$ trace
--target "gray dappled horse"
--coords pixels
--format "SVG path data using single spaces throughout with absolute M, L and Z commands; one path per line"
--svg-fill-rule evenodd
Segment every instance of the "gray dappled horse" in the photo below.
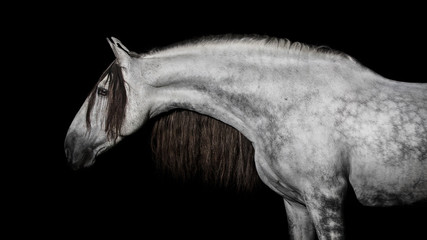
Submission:
M 366 206 L 385 206 L 413 203 L 427 198 L 427 84 L 406 83 L 389 80 L 373 72 L 346 55 L 280 39 L 247 37 L 230 39 L 219 37 L 178 45 L 146 54 L 137 54 L 130 51 L 115 38 L 108 40 L 117 58 L 104 73 L 76 116 L 69 129 L 65 142 L 65 151 L 68 159 L 75 168 L 91 166 L 97 156 L 140 128 L 148 119 L 173 109 L 186 109 L 214 118 L 235 128 L 249 140 L 253 147 L 256 172 L 266 185 L 283 197 L 292 239 L 313 239 L 317 235 L 319 239 L 344 239 L 342 204 L 347 187 L 351 184 L 359 201 Z

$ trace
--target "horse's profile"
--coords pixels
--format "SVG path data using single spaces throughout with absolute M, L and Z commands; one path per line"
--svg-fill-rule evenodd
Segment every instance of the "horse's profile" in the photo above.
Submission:
M 294 239 L 314 239 L 317 233 L 318 239 L 344 239 L 342 204 L 347 187 L 351 185 L 359 202 L 369 206 L 386 206 L 424 201 L 427 197 L 427 84 L 398 82 L 386 79 L 363 66 L 347 55 L 281 39 L 250 37 L 235 38 L 217 37 L 178 45 L 144 54 L 137 54 L 128 50 L 121 42 L 114 38 L 108 40 L 116 59 L 103 74 L 72 122 L 65 140 L 65 151 L 69 162 L 76 168 L 91 166 L 97 156 L 140 128 L 149 119 L 174 109 L 191 110 L 177 113 L 160 121 L 153 130 L 166 132 L 152 137 L 156 155 L 177 171 L 185 171 L 185 162 L 196 167 L 197 171 L 209 171 L 207 178 L 223 178 L 226 185 L 235 180 L 242 186 L 253 184 L 255 174 L 270 188 L 283 197 L 288 219 L 290 235 Z M 218 145 L 219 151 L 206 150 L 202 147 L 208 144 L 211 138 Z M 173 126 L 175 124 L 188 126 L 187 133 Z M 190 147 L 199 150 L 188 153 L 180 147 Z

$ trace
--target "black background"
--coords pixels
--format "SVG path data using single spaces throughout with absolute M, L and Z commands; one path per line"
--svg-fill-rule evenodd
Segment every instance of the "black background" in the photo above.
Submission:
M 351 55 L 364 65 L 390 79 L 415 82 L 425 82 L 425 15 L 420 10 L 422 6 L 388 6 L 354 5 L 292 6 L 286 2 L 279 6 L 247 5 L 243 7 L 217 3 L 183 6 L 141 4 L 137 6 L 116 2 L 106 6 L 87 6 L 83 4 L 46 6 L 42 5 L 26 6 L 26 12 L 18 11 L 11 20 L 21 20 L 8 28 L 4 50 L 11 51 L 14 57 L 9 59 L 11 65 L 9 70 L 15 78 L 12 86 L 3 89 L 6 96 L 9 90 L 18 93 L 4 101 L 11 116 L 9 126 L 19 125 L 11 134 L 5 150 L 13 152 L 3 160 L 13 165 L 2 167 L 5 204 L 3 208 L 7 224 L 2 227 L 19 236 L 25 234 L 57 237 L 90 235 L 95 236 L 131 236 L 152 238 L 173 237 L 198 238 L 219 237 L 223 238 L 276 237 L 287 239 L 286 213 L 281 199 L 267 188 L 254 193 L 235 193 L 202 185 L 196 182 L 182 184 L 159 173 L 153 168 L 148 142 L 149 124 L 138 132 L 98 159 L 93 167 L 74 172 L 67 166 L 63 150 L 63 143 L 67 129 L 81 105 L 100 75 L 115 57 L 105 39 L 110 36 L 118 37 L 131 51 L 142 52 L 192 38 L 230 33 L 267 35 L 315 45 L 324 45 Z M 359 204 L 350 190 L 345 210 L 348 239 L 420 239 L 426 236 L 426 204 L 406 207 L 378 208 L 363 207 Z

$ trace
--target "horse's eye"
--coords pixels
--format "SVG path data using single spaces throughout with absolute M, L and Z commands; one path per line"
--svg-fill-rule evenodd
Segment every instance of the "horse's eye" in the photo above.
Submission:
M 97 94 L 101 96 L 106 96 L 108 94 L 108 90 L 104 88 L 100 87 L 98 87 Z

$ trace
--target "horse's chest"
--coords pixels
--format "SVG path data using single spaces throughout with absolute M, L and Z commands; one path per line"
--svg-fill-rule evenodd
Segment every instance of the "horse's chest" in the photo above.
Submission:
M 298 169 L 295 163 L 298 163 L 292 154 L 283 152 L 283 149 L 272 149 L 264 146 L 263 150 L 255 151 L 255 161 L 258 174 L 263 182 L 269 187 L 284 198 L 291 199 L 298 201 L 302 201 L 301 192 L 301 181 L 304 177 L 304 173 Z
M 277 193 L 281 196 L 288 199 L 292 199 L 297 201 L 301 201 L 301 197 L 297 188 L 287 179 L 283 177 L 283 174 L 278 174 L 276 170 L 271 166 L 262 162 L 256 162 L 257 171 L 262 181 L 271 189 Z

